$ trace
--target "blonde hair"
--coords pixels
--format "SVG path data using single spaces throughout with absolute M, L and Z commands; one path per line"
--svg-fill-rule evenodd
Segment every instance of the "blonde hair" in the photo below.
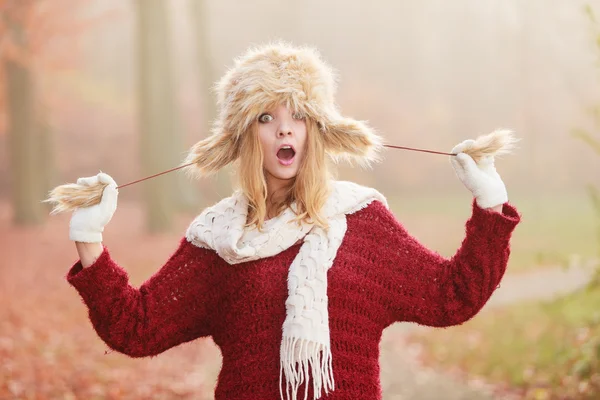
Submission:
M 273 205 L 276 215 L 278 215 L 285 209 L 293 204 L 296 215 L 295 221 L 310 223 L 326 228 L 328 224 L 321 212 L 329 194 L 331 177 L 330 167 L 325 154 L 325 147 L 323 136 L 319 131 L 316 123 L 307 117 L 306 122 L 307 133 L 306 148 L 297 174 L 281 199 Z M 258 122 L 255 122 L 241 138 L 240 157 L 237 164 L 237 175 L 240 188 L 248 199 L 249 203 L 247 226 L 256 226 L 261 229 L 267 216 L 267 201 L 272 200 L 267 198 L 267 187 L 263 163 L 264 159 L 258 133 Z

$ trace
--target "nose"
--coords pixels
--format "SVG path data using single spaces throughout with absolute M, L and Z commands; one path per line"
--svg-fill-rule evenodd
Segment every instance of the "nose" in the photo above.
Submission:
M 289 123 L 285 122 L 282 122 L 279 127 L 277 134 L 278 138 L 282 138 L 287 136 L 291 136 L 293 133 L 293 131 Z

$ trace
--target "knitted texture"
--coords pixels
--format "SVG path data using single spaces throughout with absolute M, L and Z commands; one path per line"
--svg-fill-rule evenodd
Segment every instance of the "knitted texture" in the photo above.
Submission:
M 181 343 L 209 335 L 220 348 L 224 361 L 215 392 L 215 400 L 279 399 L 279 355 L 287 294 L 287 278 L 289 267 L 300 249 L 299 243 L 273 256 L 230 266 L 212 250 L 195 247 L 184 238 L 175 252 L 161 269 L 138 289 L 129 286 L 127 273 L 114 262 L 106 248 L 94 264 L 84 269 L 78 261 L 67 274 L 68 281 L 76 288 L 89 308 L 90 319 L 98 334 L 111 348 L 134 357 L 155 355 Z M 408 233 L 382 203 L 377 201 L 347 217 L 347 230 L 332 267 L 328 270 L 329 321 L 336 387 L 334 392 L 321 398 L 337 400 L 381 399 L 379 360 L 379 345 L 383 329 L 399 320 L 432 326 L 445 327 L 462 323 L 473 317 L 483 306 L 497 287 L 504 273 L 510 252 L 509 239 L 520 218 L 515 208 L 508 204 L 503 205 L 503 214 L 481 209 L 473 202 L 473 213 L 466 225 L 466 236 L 456 254 L 448 260 L 427 249 Z
M 214 249 L 228 264 L 237 264 L 277 255 L 302 239 L 303 243 L 296 257 L 290 265 L 287 279 L 288 285 L 288 294 L 281 349 L 281 358 L 282 398 L 296 400 L 299 394 L 304 397 L 298 390 L 300 384 L 312 382 L 314 396 L 310 399 L 316 399 L 334 389 L 328 310 L 327 287 L 327 271 L 332 265 L 347 228 L 346 214 L 352 214 L 377 199 L 387 205 L 385 197 L 374 189 L 343 181 L 332 181 L 331 186 L 332 192 L 323 208 L 323 214 L 329 225 L 327 230 L 311 224 L 295 221 L 296 215 L 291 209 L 296 209 L 295 203 L 275 218 L 259 233 L 257 227 L 246 227 L 249 204 L 245 195 L 240 191 L 203 211 L 190 225 L 186 234 L 186 239 L 199 247 Z

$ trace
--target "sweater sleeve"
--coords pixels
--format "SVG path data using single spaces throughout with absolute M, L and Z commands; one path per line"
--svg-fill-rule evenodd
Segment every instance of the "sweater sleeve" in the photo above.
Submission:
M 385 206 L 379 202 L 375 202 L 368 207 L 371 211 L 367 218 L 377 226 L 375 236 L 373 254 L 379 281 L 387 294 L 381 294 L 389 313 L 389 323 L 400 321 L 414 322 L 424 325 L 442 327 L 460 324 L 472 318 L 486 303 L 498 286 L 505 271 L 510 253 L 509 241 L 513 230 L 520 220 L 520 216 L 515 208 L 507 203 L 503 205 L 502 213 L 481 209 L 474 201 L 472 207 L 472 215 L 466 224 L 466 235 L 455 255 L 449 259 L 443 257 L 425 247 L 412 237 Z
M 79 293 L 89 311 L 89 317 L 98 335 L 110 348 L 133 357 L 141 357 L 155 355 L 179 344 L 210 334 L 210 316 L 213 304 L 212 282 L 213 278 L 210 267 L 215 257 L 212 252 L 196 247 L 183 238 L 178 247 L 162 268 L 138 288 L 131 287 L 127 273 L 111 258 L 106 246 L 96 262 L 84 269 L 79 261 L 71 268 L 67 275 L 67 280 Z

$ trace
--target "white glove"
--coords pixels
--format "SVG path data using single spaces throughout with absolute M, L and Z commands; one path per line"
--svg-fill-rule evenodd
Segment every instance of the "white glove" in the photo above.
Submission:
M 79 178 L 76 184 L 87 186 L 96 185 L 98 182 L 107 184 L 103 191 L 101 202 L 93 206 L 81 208 L 77 208 L 73 213 L 70 222 L 70 239 L 79 242 L 93 243 L 102 242 L 102 234 L 104 227 L 111 219 L 116 209 L 117 205 L 118 191 L 116 182 L 108 174 L 100 173 L 94 177 Z
M 453 148 L 451 152 L 458 154 L 455 156 L 450 156 L 450 160 L 457 176 L 472 193 L 476 200 L 477 205 L 481 208 L 489 208 L 506 203 L 508 199 L 506 188 L 504 183 L 494 167 L 494 156 L 488 156 L 484 157 L 477 163 L 468 155 L 462 152 L 464 149 L 472 145 L 474 141 L 470 139 L 464 141 Z

